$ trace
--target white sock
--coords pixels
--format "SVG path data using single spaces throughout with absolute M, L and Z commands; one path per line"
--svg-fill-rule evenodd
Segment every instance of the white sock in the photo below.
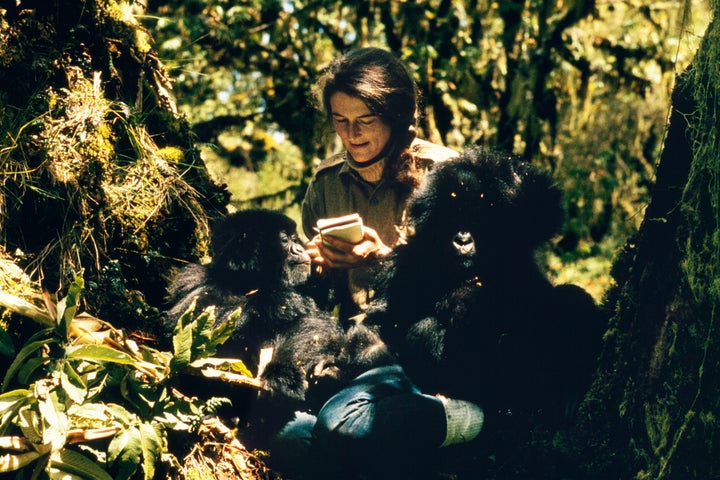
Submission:
M 484 423 L 484 412 L 480 407 L 471 402 L 460 400 L 450 399 L 440 395 L 436 395 L 444 405 L 447 427 L 445 440 L 439 447 L 471 441 L 478 435 L 482 428 Z

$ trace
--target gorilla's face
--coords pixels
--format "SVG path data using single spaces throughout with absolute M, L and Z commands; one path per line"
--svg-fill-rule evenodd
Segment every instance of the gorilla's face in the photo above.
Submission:
M 289 232 L 283 231 L 280 234 L 281 250 L 286 251 L 287 259 L 283 262 L 284 268 L 284 277 L 290 286 L 296 286 L 304 283 L 310 277 L 311 271 L 311 260 L 299 238 L 298 234 L 294 231 Z
M 296 286 L 306 281 L 311 273 L 311 260 L 298 236 L 295 222 L 284 214 L 268 210 L 258 209 L 238 212 L 223 219 L 213 228 L 213 258 L 211 267 L 215 273 L 227 279 L 227 283 L 231 284 L 244 294 L 248 289 L 267 288 L 275 288 L 279 286 Z
M 425 194 L 420 194 L 412 206 L 412 213 L 416 226 L 415 236 L 435 244 L 432 248 L 437 252 L 437 258 L 441 259 L 446 271 L 464 272 L 468 275 L 475 275 L 484 268 L 484 264 L 492 260 L 497 250 L 497 243 L 504 239 L 506 228 L 507 210 L 509 203 L 508 193 L 500 190 L 504 186 L 497 177 L 487 180 L 484 169 L 477 165 L 458 163 L 451 170 L 441 165 L 432 177 L 432 183 L 424 188 Z M 432 193 L 431 197 L 423 196 Z
M 513 158 L 478 149 L 470 149 L 456 159 L 439 164 L 427 175 L 423 184 L 414 194 L 410 204 L 410 213 L 415 229 L 413 242 L 419 251 L 432 252 L 432 257 L 428 261 L 435 262 L 437 268 L 451 276 L 468 278 L 494 275 L 516 257 L 531 254 L 535 247 L 557 232 L 562 222 L 562 211 L 559 192 L 554 186 L 549 176 Z

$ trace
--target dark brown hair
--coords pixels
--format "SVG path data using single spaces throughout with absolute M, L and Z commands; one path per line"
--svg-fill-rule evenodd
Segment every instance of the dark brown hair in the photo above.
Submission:
M 317 96 L 328 116 L 332 115 L 330 99 L 335 93 L 341 92 L 362 100 L 371 112 L 379 116 L 391 129 L 391 136 L 385 172 L 386 177 L 400 185 L 413 190 L 420 182 L 420 173 L 409 147 L 416 134 L 415 125 L 417 118 L 419 94 L 415 84 L 405 66 L 391 53 L 380 48 L 366 47 L 349 51 L 332 62 L 319 80 Z

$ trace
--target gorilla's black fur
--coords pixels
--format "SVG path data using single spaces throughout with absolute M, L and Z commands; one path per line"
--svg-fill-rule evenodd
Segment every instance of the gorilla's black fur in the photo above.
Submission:
M 241 358 L 252 371 L 257 367 L 261 348 L 275 345 L 275 355 L 263 374 L 268 390 L 291 398 L 304 399 L 307 369 L 324 359 L 338 349 L 342 333 L 333 317 L 317 309 L 312 299 L 298 291 L 297 287 L 308 279 L 310 272 L 310 260 L 298 238 L 295 222 L 282 213 L 263 209 L 239 211 L 218 221 L 212 226 L 211 239 L 212 261 L 207 265 L 191 264 L 183 268 L 175 277 L 169 291 L 166 331 L 170 333 L 183 313 L 196 301 L 195 311 L 199 312 L 209 305 L 215 306 L 216 322 L 235 322 L 233 337 L 218 347 L 218 357 Z
M 485 408 L 487 429 L 492 429 L 497 418 L 512 415 L 550 423 L 565 419 L 587 387 L 600 344 L 603 325 L 599 309 L 584 289 L 569 285 L 554 286 L 536 263 L 536 250 L 560 231 L 564 218 L 561 194 L 549 175 L 515 158 L 473 146 L 458 158 L 435 166 L 410 201 L 410 216 L 414 232 L 406 245 L 398 246 L 386 265 L 379 297 L 369 312 L 367 323 L 381 326 L 381 336 L 396 353 L 412 380 L 424 391 L 473 401 Z
M 258 366 L 260 349 L 273 347 L 273 356 L 259 377 L 265 383 L 258 402 L 254 392 L 217 381 L 194 378 L 183 378 L 191 393 L 207 396 L 225 396 L 233 399 L 233 408 L 222 412 L 223 418 L 234 417 L 250 427 L 246 433 L 264 442 L 263 435 L 274 433 L 289 417 L 296 408 L 311 409 L 320 407 L 325 399 L 347 381 L 377 362 L 384 352 L 366 347 L 371 341 L 382 345 L 370 330 L 344 332 L 332 315 L 318 308 L 310 296 L 302 292 L 303 285 L 310 276 L 310 259 L 298 237 L 295 222 L 284 214 L 266 209 L 238 211 L 219 220 L 211 228 L 211 261 L 208 265 L 191 264 L 184 267 L 175 275 L 170 287 L 163 336 L 169 341 L 180 318 L 194 302 L 196 315 L 208 306 L 215 306 L 216 323 L 234 322 L 234 332 L 226 342 L 218 347 L 217 357 L 240 358 L 254 372 Z

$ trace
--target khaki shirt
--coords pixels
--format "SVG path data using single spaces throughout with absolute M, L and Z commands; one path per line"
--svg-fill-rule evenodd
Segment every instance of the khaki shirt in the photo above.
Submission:
M 385 245 L 392 247 L 404 242 L 408 235 L 407 215 L 406 211 L 409 194 L 398 193 L 384 178 L 376 184 L 368 183 L 346 163 L 344 153 L 339 153 L 322 161 L 311 181 L 302 204 L 302 229 L 309 240 L 317 233 L 313 230 L 319 218 L 330 218 L 358 212 L 363 219 L 363 223 L 375 229 Z M 350 269 L 346 272 L 334 272 L 334 287 L 338 293 L 341 306 L 341 316 L 352 316 L 365 310 L 374 293 L 370 287 L 373 276 L 373 266 Z M 436 162 L 444 161 L 457 155 L 457 151 L 416 138 L 411 145 L 411 150 L 425 172 Z

